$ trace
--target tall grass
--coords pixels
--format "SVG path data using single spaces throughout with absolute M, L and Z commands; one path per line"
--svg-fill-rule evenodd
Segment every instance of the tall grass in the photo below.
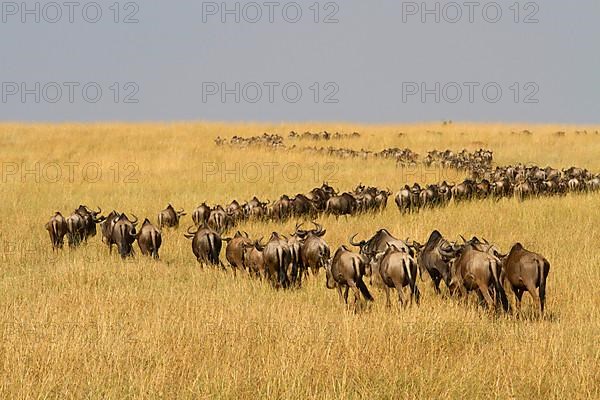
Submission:
M 403 183 L 462 177 L 453 171 L 415 172 L 397 168 L 391 160 L 338 160 L 296 151 L 278 152 L 255 148 L 244 150 L 215 147 L 214 137 L 309 130 L 361 132 L 361 138 L 327 142 L 300 141 L 300 145 L 334 146 L 380 150 L 386 147 L 408 147 L 422 154 L 431 149 L 492 148 L 497 164 L 527 162 L 558 167 L 578 165 L 600 172 L 600 138 L 593 127 L 478 125 L 473 124 L 384 126 L 183 123 L 168 125 L 31 125 L 5 124 L 0 126 L 0 152 L 3 162 L 3 181 L 0 187 L 0 331 L 0 398 L 413 398 L 600 398 L 600 313 L 599 196 L 592 194 L 519 201 L 508 199 L 464 203 L 402 216 L 391 202 L 385 213 L 346 218 L 321 217 L 327 232 L 325 238 L 333 249 L 357 232 L 363 238 L 384 226 L 401 238 L 409 237 L 423 242 L 434 228 L 448 237 L 479 235 L 496 243 L 505 251 L 518 240 L 527 248 L 541 253 L 551 262 L 545 319 L 536 319 L 531 298 L 525 295 L 523 319 L 494 315 L 469 302 L 434 295 L 429 279 L 418 283 L 423 295 L 420 307 L 386 309 L 383 293 L 374 289 L 375 303 L 357 314 L 345 310 L 334 291 L 326 290 L 323 274 L 308 280 L 301 290 L 276 291 L 260 281 L 198 266 L 191 252 L 191 244 L 181 233 L 192 222 L 188 215 L 178 231 L 165 231 L 160 262 L 138 257 L 124 261 L 108 252 L 98 236 L 82 248 L 52 253 L 44 224 L 57 209 L 67 214 L 81 203 L 135 214 L 155 221 L 157 212 L 170 202 L 189 211 L 206 199 L 209 203 L 245 200 L 256 194 L 261 199 L 308 191 L 324 179 L 313 170 L 334 161 L 336 173 L 327 180 L 345 191 L 361 182 L 397 190 Z M 253 163 L 279 162 L 272 183 L 267 175 L 252 183 L 236 175 L 206 174 L 206 165 L 242 169 Z M 282 224 L 252 222 L 241 227 L 254 237 L 267 236 L 271 231 L 292 232 L 295 220 Z M 34 171 L 38 162 L 41 169 L 57 161 L 64 176 L 56 182 Z M 297 163 L 303 173 L 299 179 L 285 179 L 280 172 L 285 163 Z M 98 163 L 103 175 L 96 181 L 80 171 L 88 163 Z M 67 161 L 78 163 L 72 178 L 65 177 Z M 35 172 L 21 177 L 24 166 Z M 510 133 L 530 129 L 532 135 Z M 565 136 L 553 135 L 559 129 L 568 132 Z M 587 128 L 588 136 L 573 133 Z

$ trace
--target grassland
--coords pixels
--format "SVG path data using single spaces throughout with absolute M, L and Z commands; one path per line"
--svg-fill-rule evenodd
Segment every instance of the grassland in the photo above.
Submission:
M 244 150 L 215 147 L 213 138 L 295 130 L 361 132 L 362 138 L 328 142 L 299 141 L 301 145 L 334 146 L 380 150 L 385 147 L 408 147 L 420 153 L 432 149 L 493 148 L 496 164 L 527 162 L 558 167 L 576 165 L 600 172 L 600 135 L 593 133 L 599 127 L 491 125 L 456 124 L 450 125 L 362 126 L 310 124 L 192 124 L 162 125 L 0 125 L 0 150 L 3 174 L 0 189 L 0 398 L 394 398 L 600 398 L 600 228 L 600 194 L 572 195 L 519 202 L 512 200 L 470 202 L 402 217 L 392 203 L 383 214 L 346 219 L 322 218 L 328 242 L 334 249 L 356 231 L 363 238 L 384 226 L 397 235 L 424 241 L 433 228 L 450 237 L 479 234 L 507 250 L 516 240 L 547 257 L 551 264 L 548 286 L 546 319 L 533 318 L 531 298 L 525 295 L 525 319 L 492 315 L 474 304 L 435 296 L 428 280 L 419 283 L 423 295 L 421 307 L 385 309 L 382 292 L 374 291 L 375 304 L 355 315 L 338 303 L 337 294 L 325 288 L 323 275 L 309 280 L 300 291 L 275 291 L 262 282 L 198 266 L 181 231 L 192 222 L 188 215 L 179 231 L 166 231 L 159 263 L 139 257 L 123 262 L 114 253 L 111 258 L 98 236 L 83 248 L 53 254 L 44 224 L 57 209 L 68 215 L 79 203 L 128 212 L 155 220 L 157 212 L 170 202 L 189 211 L 205 200 L 211 203 L 248 199 L 253 195 L 272 199 L 281 194 L 304 192 L 326 180 L 342 189 L 351 189 L 359 182 L 396 189 L 406 182 L 461 178 L 455 171 L 404 170 L 385 160 L 339 160 L 298 152 L 275 152 L 256 148 Z M 251 223 L 242 227 L 253 236 L 266 236 L 272 231 L 291 232 L 295 221 L 284 224 Z M 253 161 L 262 167 L 263 178 L 249 182 L 242 171 Z M 282 167 L 297 162 L 303 176 L 286 180 Z M 214 164 L 240 173 L 211 175 Z M 273 180 L 269 180 L 267 162 L 275 162 Z M 527 128 L 532 134 L 510 134 Z M 333 161 L 335 174 L 324 166 Z M 586 129 L 587 135 L 573 132 Z

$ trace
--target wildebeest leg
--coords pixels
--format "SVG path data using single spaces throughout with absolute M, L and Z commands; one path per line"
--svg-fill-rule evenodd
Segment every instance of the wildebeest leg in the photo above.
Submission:
M 399 284 L 395 282 L 394 284 L 396 289 L 398 293 L 398 297 L 399 307 L 404 309 L 406 304 L 404 300 L 403 289 L 402 284 Z
M 344 300 L 345 304 L 348 304 L 348 297 L 349 291 L 349 287 L 347 284 L 345 287 L 344 296 Z
M 489 288 L 487 284 L 483 282 L 478 282 L 479 291 L 481 292 L 487 304 L 488 308 L 495 308 L 495 303 L 490 294 L 490 292 Z
M 535 284 L 529 283 L 525 283 L 527 290 L 530 294 L 532 297 L 534 301 L 534 303 L 537 307 L 537 311 L 540 317 L 541 315 L 541 302 L 536 289 Z
M 360 303 L 360 291 L 354 282 L 353 282 L 349 284 L 349 287 L 353 289 L 352 290 L 354 293 L 354 309 L 356 313 L 358 307 Z
M 430 272 L 430 276 L 432 280 L 434 286 L 434 290 L 436 294 L 440 294 L 441 292 L 439 287 L 440 285 L 441 279 L 441 275 L 434 270 Z
M 342 290 L 341 285 L 337 284 L 336 287 L 338 293 L 339 299 L 341 303 L 344 303 L 344 298 L 342 294 Z
M 386 295 L 386 307 L 391 307 L 390 297 L 389 294 L 390 289 L 385 283 L 384 286 L 384 291 Z

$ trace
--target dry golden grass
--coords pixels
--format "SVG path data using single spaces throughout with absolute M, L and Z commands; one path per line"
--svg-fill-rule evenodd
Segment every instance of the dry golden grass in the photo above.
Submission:
M 396 189 L 405 182 L 461 178 L 456 172 L 405 171 L 384 160 L 340 160 L 300 153 L 217 148 L 212 141 L 216 136 L 247 135 L 294 130 L 362 132 L 361 139 L 300 143 L 380 150 L 389 146 L 408 147 L 421 153 L 431 149 L 493 148 L 497 164 L 527 162 L 558 167 L 578 165 L 600 172 L 600 137 L 592 127 L 453 124 L 449 125 L 363 126 L 308 124 L 179 124 L 165 125 L 0 125 L 0 152 L 3 163 L 0 224 L 2 251 L 0 274 L 0 398 L 561 398 L 600 398 L 600 262 L 599 195 L 573 195 L 520 202 L 510 199 L 465 203 L 402 217 L 392 202 L 383 214 L 344 219 L 322 218 L 331 248 L 347 242 L 348 235 L 358 232 L 362 238 L 385 226 L 397 235 L 424 241 L 433 228 L 450 237 L 477 234 L 496 242 L 506 251 L 515 240 L 545 255 L 551 263 L 545 320 L 534 319 L 531 299 L 526 295 L 524 319 L 493 315 L 477 307 L 472 298 L 468 304 L 435 296 L 428 279 L 418 283 L 423 294 L 421 307 L 385 309 L 383 293 L 374 290 L 375 304 L 358 314 L 345 311 L 335 292 L 325 289 L 323 274 L 295 291 L 275 291 L 261 282 L 198 266 L 181 231 L 192 222 L 188 215 L 179 231 L 166 231 L 159 263 L 140 257 L 122 262 L 115 253 L 111 258 L 98 236 L 82 248 L 52 254 L 44 224 L 54 211 L 68 213 L 81 203 L 156 218 L 156 213 L 170 202 L 189 211 L 205 199 L 211 203 L 308 191 L 326 178 L 337 187 L 349 190 L 359 182 Z M 249 162 L 278 162 L 273 183 L 266 176 L 254 183 L 216 176 L 203 177 L 202 168 L 208 161 L 246 167 Z M 254 236 L 268 235 L 272 231 L 291 232 L 295 221 L 284 224 L 251 223 L 242 227 Z M 296 183 L 281 178 L 282 166 L 289 162 L 299 163 L 304 174 Z M 92 161 L 101 164 L 102 178 L 97 182 L 86 182 L 81 168 Z M 314 175 L 315 162 L 322 168 L 328 161 L 336 164 L 335 176 Z M 57 182 L 48 182 L 51 162 L 59 162 L 63 177 Z M 126 163 L 133 163 L 137 171 L 132 182 L 126 183 Z M 40 164 L 40 173 L 21 177 L 22 167 L 32 168 Z M 75 162 L 73 182 L 69 182 L 67 162 Z M 588 135 L 575 135 L 574 130 L 588 129 Z M 114 164 L 118 162 L 120 173 L 115 182 Z M 564 137 L 552 134 L 560 129 L 568 132 Z M 533 135 L 510 134 L 525 129 Z

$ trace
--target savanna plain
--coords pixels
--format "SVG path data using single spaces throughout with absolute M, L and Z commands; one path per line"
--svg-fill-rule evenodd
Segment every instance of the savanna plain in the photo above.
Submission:
M 450 297 L 445 286 L 441 297 L 435 294 L 428 276 L 417 282 L 422 293 L 420 306 L 385 308 L 385 294 L 373 287 L 374 302 L 356 313 L 339 302 L 336 291 L 326 289 L 324 272 L 306 279 L 299 290 L 275 290 L 266 282 L 198 265 L 183 232 L 192 222 L 189 213 L 202 202 L 228 204 L 231 200 L 276 199 L 282 194 L 306 193 L 326 181 L 339 190 L 351 190 L 360 183 L 398 191 L 403 184 L 460 181 L 467 172 L 433 168 L 405 168 L 383 159 L 342 159 L 297 150 L 279 151 L 258 147 L 242 149 L 215 145 L 214 138 L 306 131 L 359 132 L 361 137 L 327 141 L 297 140 L 285 143 L 301 146 L 334 146 L 378 151 L 388 147 L 407 147 L 424 156 L 428 150 L 492 149 L 496 166 L 523 163 L 560 168 L 579 166 L 600 173 L 600 136 L 597 127 L 537 125 L 467 124 L 422 124 L 393 126 L 332 124 L 221 124 L 217 123 L 28 125 L 4 123 L 0 127 L 2 175 L 0 202 L 0 398 L 95 398 L 126 399 L 149 398 L 344 398 L 458 398 L 600 398 L 600 193 L 586 193 L 521 200 L 511 198 L 470 201 L 402 215 L 390 198 L 385 212 L 346 217 L 321 216 L 318 221 L 328 230 L 324 238 L 333 251 L 355 233 L 365 239 L 383 227 L 401 239 L 408 238 L 424 243 L 435 228 L 448 238 L 477 235 L 495 243 L 506 253 L 516 241 L 550 260 L 545 317 L 537 317 L 531 297 L 525 293 L 522 317 L 491 312 L 478 305 L 474 295 L 468 302 Z M 178 230 L 164 230 L 159 262 L 140 255 L 123 261 L 115 251 L 110 255 L 99 234 L 82 247 L 54 252 L 44 225 L 57 210 L 68 216 L 80 203 L 108 212 L 114 209 L 156 222 L 156 214 L 169 203 L 188 212 Z M 238 227 L 256 238 L 276 232 L 293 233 L 296 220 L 284 222 L 248 222 Z

